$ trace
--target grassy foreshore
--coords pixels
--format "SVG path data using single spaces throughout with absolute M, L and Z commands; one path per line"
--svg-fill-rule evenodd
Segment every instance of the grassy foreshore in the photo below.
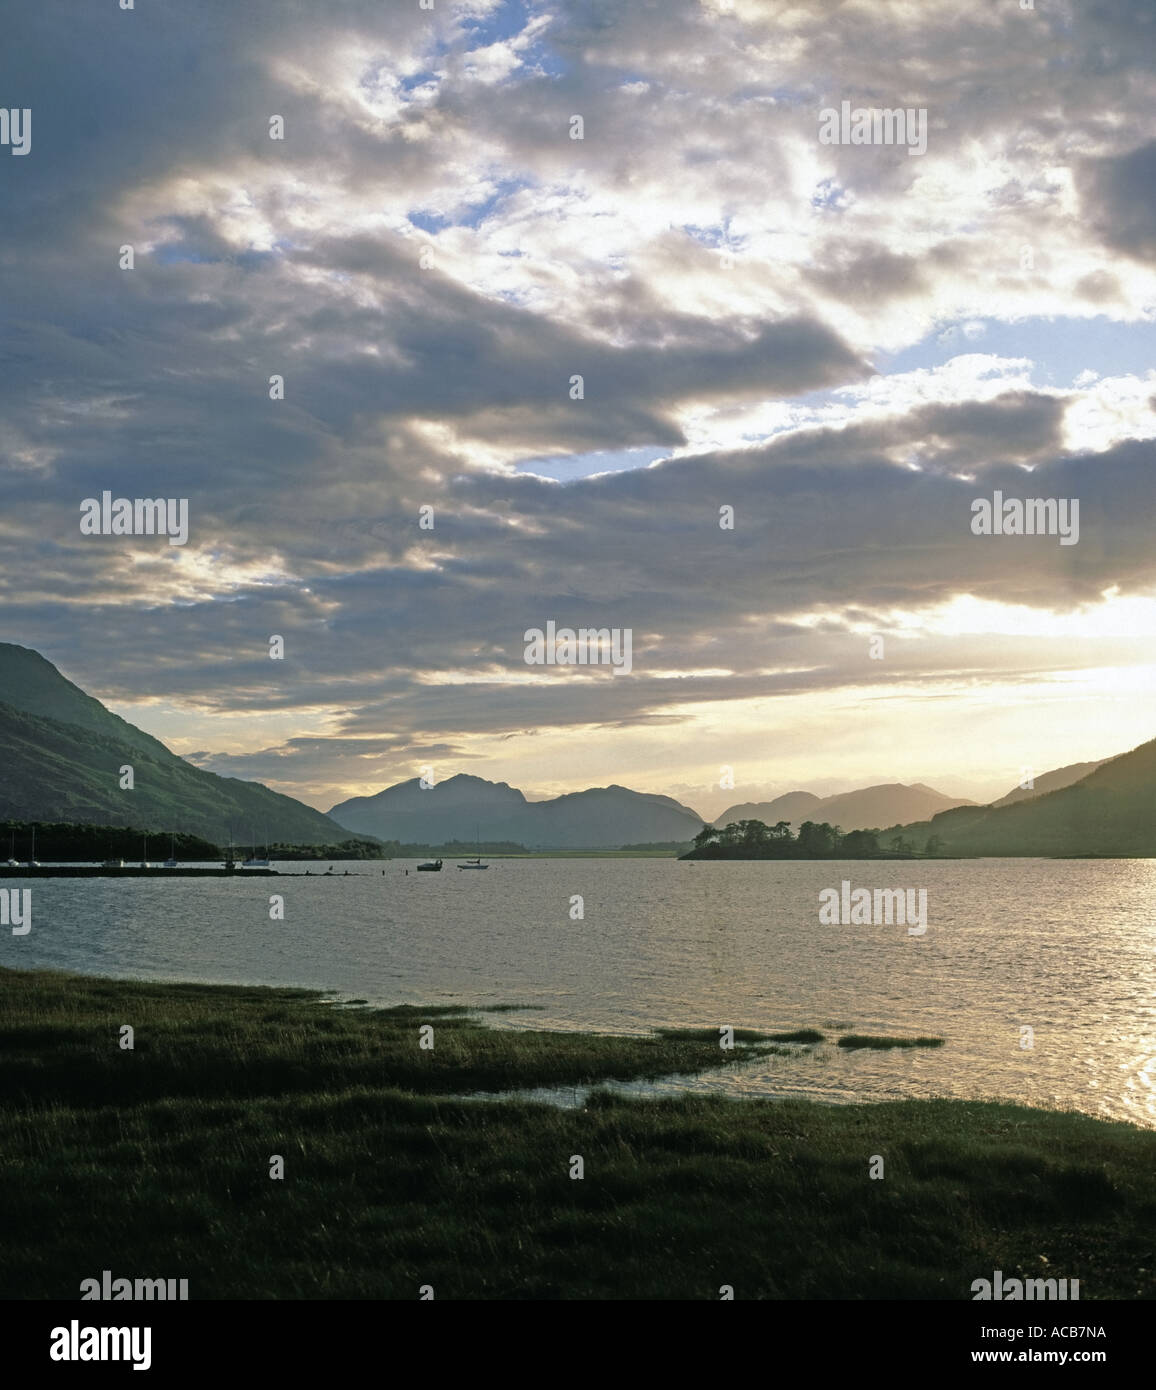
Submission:
M 936 1101 L 864 1106 L 714 1099 L 628 1100 L 598 1092 L 580 1111 L 519 1102 L 446 1099 L 455 1093 L 687 1072 L 742 1063 L 750 1048 L 721 1053 L 716 1041 L 493 1030 L 461 1011 L 338 1009 L 303 991 L 128 983 L 39 972 L 0 971 L 0 1222 L 4 1237 L 0 1297 L 77 1298 L 84 1277 L 187 1277 L 190 1298 L 416 1298 L 425 1284 L 440 1298 L 716 1298 L 725 1284 L 740 1298 L 968 1298 L 974 1278 L 1078 1277 L 1082 1299 L 1156 1297 L 1154 1133 L 1121 1124 L 1006 1105 Z M 420 1025 L 434 1025 L 434 1049 L 419 1048 Z M 269 1178 L 271 1155 L 284 1157 L 284 1180 Z M 884 1157 L 883 1180 L 868 1178 L 872 1155 Z M 123 1024 L 135 1029 L 133 1051 L 118 1046 Z M 570 1178 L 574 1155 L 584 1159 L 583 1179 Z

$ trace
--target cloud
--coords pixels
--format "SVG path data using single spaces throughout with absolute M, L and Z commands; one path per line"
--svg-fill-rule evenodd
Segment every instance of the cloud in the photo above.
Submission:
M 0 375 L 0 593 L 12 635 L 47 652 L 109 698 L 166 700 L 219 720 L 298 717 L 305 734 L 200 754 L 206 764 L 329 791 L 397 769 L 421 749 L 467 760 L 514 731 L 670 730 L 759 697 L 797 701 L 858 682 L 1025 681 L 1065 660 L 1057 644 L 970 643 L 931 632 L 879 673 L 846 664 L 846 639 L 867 624 L 922 623 L 963 595 L 1044 614 L 1150 589 L 1152 382 L 1145 363 L 1109 364 L 1089 345 L 1079 385 L 1056 387 L 1046 364 L 989 350 L 993 325 L 1065 323 L 1081 349 L 1080 320 L 1144 324 L 1156 299 L 1152 190 L 1156 144 L 1134 145 L 1148 106 L 1153 12 L 1145 3 L 959 7 L 956 3 L 565 3 L 318 7 L 158 0 L 132 14 L 45 1 L 23 17 L 24 41 L 0 53 L 5 101 L 33 109 L 33 154 L 0 158 L 7 193 L 0 270 L 7 320 L 5 370 Z M 529 680 L 519 635 L 547 619 L 633 628 L 634 676 Z M 186 548 L 79 536 L 79 502 L 108 488 L 118 495 L 188 497 L 192 531 Z M 970 500 L 992 490 L 1081 499 L 1080 546 L 970 536 Z M 819 109 L 840 101 L 929 109 L 928 154 L 818 144 Z M 562 485 L 517 469 L 525 460 L 615 453 L 666 450 L 662 463 Z M 286 662 L 268 661 L 270 634 L 287 636 Z M 285 118 L 285 140 L 267 138 L 272 115 Z M 285 400 L 269 399 L 271 375 L 285 377 Z M 735 531 L 719 529 L 722 505 L 735 507 Z
M 1084 208 L 1107 245 L 1141 261 L 1156 262 L 1156 141 L 1151 141 L 1124 154 L 1089 160 L 1081 172 Z

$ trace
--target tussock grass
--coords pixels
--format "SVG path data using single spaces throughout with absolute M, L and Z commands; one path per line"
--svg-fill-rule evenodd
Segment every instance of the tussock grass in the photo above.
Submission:
M 462 1005 L 348 1008 L 322 1003 L 323 995 L 303 990 L 101 980 L 55 973 L 0 971 L 0 1096 L 26 1104 L 46 1103 L 135 1105 L 157 1099 L 202 1098 L 217 1100 L 289 1093 L 307 1087 L 318 1092 L 383 1086 L 432 1095 L 585 1084 L 605 1079 L 627 1080 L 741 1065 L 751 1054 L 704 1049 L 688 1041 L 653 1036 L 611 1037 L 575 1032 L 490 1030 Z M 118 1032 L 123 1023 L 134 1027 L 134 1050 L 121 1051 Z M 433 1049 L 419 1048 L 420 1027 L 433 1025 Z M 504 1012 L 515 1006 L 495 1006 L 487 1012 Z
M 710 1042 L 717 1048 L 721 1035 L 718 1027 L 695 1028 L 691 1027 L 666 1027 L 653 1030 L 660 1036 L 673 1041 L 702 1042 Z M 737 1027 L 733 1029 L 733 1037 L 736 1042 L 754 1043 L 769 1039 L 772 1035 L 754 1030 Z
M 970 1298 L 970 1281 L 993 1272 L 1080 1278 L 1082 1300 L 1156 1296 L 1151 1244 L 1156 1133 L 1088 1117 L 999 1104 L 927 1100 L 859 1107 L 691 1096 L 649 1101 L 596 1092 L 580 1111 L 509 1101 L 446 1100 L 446 1088 L 546 1084 L 558 1075 L 625 1074 L 703 1066 L 702 1043 L 525 1032 L 491 1033 L 458 1010 L 328 1010 L 307 992 L 134 984 L 0 970 L 0 1229 L 5 1233 L 0 1298 L 76 1298 L 85 1276 L 188 1277 L 191 1298 L 416 1298 L 420 1284 L 433 1284 L 438 1299 L 717 1298 L 724 1282 L 741 1298 Z M 435 1052 L 417 1052 L 419 1022 L 435 1023 Z M 136 1051 L 116 1047 L 120 1023 L 136 1027 Z M 269 1180 L 271 1154 L 284 1156 L 285 1180 Z M 872 1155 L 885 1157 L 885 1179 L 868 1179 Z M 569 1179 L 572 1154 L 586 1163 L 582 1181 Z M 735 1057 L 713 1049 L 711 1067 Z

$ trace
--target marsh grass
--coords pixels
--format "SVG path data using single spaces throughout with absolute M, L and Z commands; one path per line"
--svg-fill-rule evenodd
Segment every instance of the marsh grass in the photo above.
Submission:
M 437 1298 L 717 1298 L 724 1283 L 740 1298 L 970 1298 L 970 1282 L 995 1270 L 1080 1278 L 1082 1299 L 1156 1296 L 1151 1249 L 1156 1134 L 1119 1123 L 1000 1104 L 929 1101 L 843 1106 L 691 1096 L 650 1101 L 597 1092 L 577 1111 L 513 1101 L 448 1101 L 442 1088 L 549 1084 L 559 1076 L 640 1075 L 726 1065 L 737 1056 L 666 1038 L 627 1039 L 484 1029 L 459 1009 L 332 1010 L 304 991 L 137 984 L 0 970 L 0 1231 L 0 1297 L 75 1299 L 86 1276 L 188 1277 L 190 1298 L 416 1298 L 420 1284 L 433 1284 Z M 435 1052 L 417 1051 L 418 1023 L 435 1024 Z M 135 1026 L 136 1050 L 118 1050 L 120 1024 Z M 868 1179 L 871 1155 L 885 1156 L 886 1178 Z M 284 1156 L 285 1180 L 269 1180 L 270 1155 Z M 584 1180 L 568 1178 L 573 1154 L 585 1158 Z
M 672 1041 L 707 1042 L 718 1048 L 721 1034 L 718 1027 L 697 1028 L 689 1027 L 663 1027 L 653 1030 L 661 1037 Z M 754 1043 L 769 1039 L 772 1035 L 745 1028 L 735 1027 L 732 1031 L 734 1041 L 744 1043 Z

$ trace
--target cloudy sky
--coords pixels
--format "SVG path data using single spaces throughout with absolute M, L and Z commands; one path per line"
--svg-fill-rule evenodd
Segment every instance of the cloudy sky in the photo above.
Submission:
M 922 781 L 964 796 L 1000 795 L 1022 774 L 1116 753 L 1156 736 L 1156 413 L 1156 11 L 1149 0 L 870 0 L 533 0 L 137 1 L 5 0 L 0 106 L 32 110 L 29 153 L 0 147 L 0 565 L 4 639 L 35 647 L 83 687 L 205 768 L 261 780 L 323 808 L 433 768 L 506 780 L 536 797 L 614 782 L 676 796 L 704 813 L 799 786 L 823 793 L 876 781 Z M 189 542 L 80 534 L 80 502 L 102 493 L 189 499 Z M 633 671 L 527 666 L 523 633 L 547 623 L 631 629 Z M 971 534 L 971 501 L 1005 495 L 1080 500 L 1080 540 Z M 820 142 L 821 110 L 850 107 L 926 110 L 927 150 Z

